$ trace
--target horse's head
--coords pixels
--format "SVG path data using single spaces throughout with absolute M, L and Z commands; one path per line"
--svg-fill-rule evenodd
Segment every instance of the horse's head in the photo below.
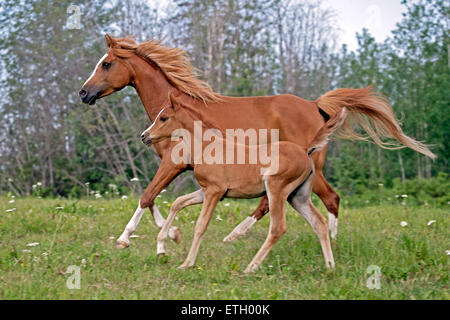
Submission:
M 101 98 L 121 89 L 129 84 L 132 80 L 132 69 L 126 59 L 123 59 L 116 56 L 113 49 L 118 47 L 116 40 L 107 35 L 106 36 L 106 40 L 109 48 L 106 54 L 100 59 L 90 77 L 86 81 L 79 92 L 80 97 L 83 103 L 94 104 L 97 99 Z
M 187 115 L 181 113 L 181 103 L 171 94 L 169 95 L 170 105 L 164 108 L 162 108 L 150 127 L 149 127 L 142 133 L 141 138 L 144 144 L 148 145 L 159 142 L 172 137 L 173 136 L 183 137 L 182 132 L 177 130 L 183 128 L 183 123 Z

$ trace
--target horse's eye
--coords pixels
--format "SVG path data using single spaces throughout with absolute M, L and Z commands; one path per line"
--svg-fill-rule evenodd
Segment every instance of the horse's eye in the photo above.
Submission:
M 107 62 L 103 62 L 102 66 L 104 69 L 108 69 L 111 65 L 111 63 Z
M 163 123 L 164 122 L 167 120 L 167 117 L 160 117 L 160 119 Z

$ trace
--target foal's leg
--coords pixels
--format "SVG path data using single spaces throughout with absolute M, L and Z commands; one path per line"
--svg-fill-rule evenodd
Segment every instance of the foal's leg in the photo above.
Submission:
M 326 147 L 321 152 L 313 153 L 312 157 L 315 165 L 316 171 L 313 183 L 313 192 L 321 199 L 328 211 L 328 222 L 331 238 L 336 239 L 338 231 L 338 215 L 340 199 L 339 195 L 336 193 L 328 183 L 323 175 L 322 170 L 326 154 Z M 263 196 L 256 210 L 248 217 L 241 222 L 228 236 L 224 238 L 223 242 L 230 242 L 235 240 L 240 237 L 244 236 L 252 226 L 269 212 L 269 204 L 266 196 Z
M 286 197 L 281 196 L 278 190 L 271 193 L 268 189 L 267 192 L 269 195 L 270 217 L 270 227 L 268 235 L 264 243 L 250 263 L 247 267 L 244 272 L 247 273 L 255 271 L 259 266 L 275 244 L 281 237 L 286 231 L 287 227 L 286 228 L 285 205 Z
M 204 197 L 203 206 L 195 227 L 194 237 L 192 243 L 189 253 L 186 259 L 183 264 L 178 267 L 180 268 L 184 268 L 193 266 L 195 262 L 198 252 L 201 241 L 206 230 L 215 208 L 219 200 L 223 196 L 224 192 L 219 192 L 215 191 L 213 192 L 206 190 Z
M 141 198 L 137 209 L 121 236 L 117 239 L 116 246 L 118 248 L 125 248 L 129 246 L 130 242 L 129 237 L 134 233 L 145 210 L 145 208 L 149 207 L 152 213 L 158 228 L 162 228 L 165 220 L 162 216 L 158 209 L 154 204 L 154 200 L 159 193 L 181 172 L 184 170 L 184 167 L 174 165 L 169 156 L 163 158 L 163 160 L 152 182 L 149 184 Z M 170 238 L 178 242 L 180 241 L 180 233 L 177 227 L 171 227 L 169 234 Z
M 225 242 L 231 242 L 235 240 L 240 237 L 244 236 L 252 226 L 266 214 L 269 210 L 269 202 L 267 196 L 263 196 L 257 208 L 250 216 L 245 219 L 227 236 L 222 240 Z
M 291 194 L 288 199 L 289 203 L 306 219 L 316 233 L 319 238 L 326 266 L 333 268 L 335 264 L 331 247 L 326 219 L 323 216 L 315 207 L 312 203 L 310 197 L 311 190 L 310 187 L 311 179 L 309 179 L 298 189 Z
M 157 254 L 164 254 L 165 250 L 164 245 L 166 240 L 169 233 L 170 227 L 177 213 L 184 208 L 188 206 L 198 204 L 203 202 L 204 194 L 203 190 L 201 189 L 192 193 L 177 198 L 173 203 L 171 207 L 170 212 L 157 238 Z

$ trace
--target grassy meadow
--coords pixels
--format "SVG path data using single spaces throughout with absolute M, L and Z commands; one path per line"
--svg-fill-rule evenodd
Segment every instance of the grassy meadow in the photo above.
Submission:
M 182 243 L 167 242 L 167 256 L 156 258 L 156 239 L 158 231 L 149 212 L 144 216 L 129 249 L 119 250 L 114 248 L 115 240 L 121 233 L 137 206 L 137 198 L 81 200 L 0 197 L 0 299 L 449 299 L 449 230 L 449 209 L 403 205 L 384 205 L 352 209 L 341 207 L 338 239 L 333 245 L 336 267 L 332 272 L 325 268 L 318 239 L 304 219 L 290 207 L 287 212 L 288 230 L 254 275 L 246 275 L 242 272 L 265 240 L 269 223 L 268 217 L 257 223 L 248 236 L 233 243 L 223 243 L 222 239 L 257 206 L 257 200 L 224 200 L 218 206 L 203 241 L 195 268 L 180 270 L 175 268 L 184 261 L 190 246 L 195 221 L 200 209 L 199 205 L 181 211 L 174 224 L 181 229 Z M 369 289 L 367 267 L 377 265 L 381 271 L 381 289 Z M 70 275 L 66 270 L 71 264 L 80 267 L 80 289 L 68 289 L 66 283 Z M 166 217 L 170 204 L 170 199 L 158 198 L 160 209 Z M 401 226 L 401 221 L 406 221 L 408 226 Z M 319 206 L 322 213 L 325 207 Z

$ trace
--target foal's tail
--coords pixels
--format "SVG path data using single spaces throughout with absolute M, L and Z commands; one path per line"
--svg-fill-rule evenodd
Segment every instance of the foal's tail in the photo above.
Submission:
M 347 112 L 345 107 L 338 112 L 333 115 L 331 119 L 324 124 L 320 129 L 308 147 L 307 150 L 308 155 L 316 151 L 322 150 L 327 144 L 329 138 L 332 133 L 337 129 L 342 126 L 347 116 Z
M 328 114 L 332 116 L 339 112 L 342 108 L 346 108 L 348 112 L 348 117 L 339 129 L 337 133 L 341 138 L 352 140 L 368 140 L 368 136 L 363 136 L 356 132 L 354 127 L 351 122 L 352 121 L 357 123 L 364 129 L 377 145 L 383 148 L 392 150 L 407 147 L 433 159 L 436 157 L 424 144 L 413 139 L 404 134 L 395 116 L 392 108 L 387 98 L 375 91 L 371 86 L 365 88 L 359 89 L 342 88 L 331 91 L 320 97 L 317 101 L 319 107 Z M 403 145 L 394 144 L 382 141 L 383 138 L 391 138 L 395 139 Z

